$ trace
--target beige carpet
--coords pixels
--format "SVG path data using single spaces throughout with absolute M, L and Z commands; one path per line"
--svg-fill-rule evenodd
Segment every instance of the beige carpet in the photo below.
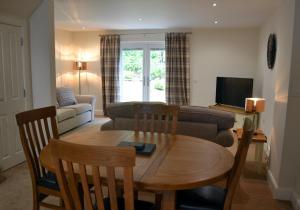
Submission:
M 272 197 L 271 192 L 266 181 L 264 165 L 254 162 L 254 145 L 251 145 L 249 152 L 248 159 L 241 179 L 240 186 L 237 191 L 233 203 L 232 210 L 292 210 L 293 208 L 289 202 L 283 202 L 275 200 Z M 0 181 L 0 210 L 32 210 L 32 198 L 31 181 L 26 162 L 13 168 L 3 172 L 1 175 L 6 178 L 2 183 Z M 102 124 L 108 120 L 105 118 L 98 118 L 93 122 L 74 130 L 65 135 L 74 132 L 88 131 L 94 129 L 99 129 Z M 152 194 L 140 194 L 140 199 L 149 200 L 153 200 Z M 234 145 L 228 149 L 234 153 L 236 149 L 236 141 Z M 54 198 L 48 198 L 49 202 L 58 202 L 58 200 Z M 259 171 L 263 172 L 258 173 Z

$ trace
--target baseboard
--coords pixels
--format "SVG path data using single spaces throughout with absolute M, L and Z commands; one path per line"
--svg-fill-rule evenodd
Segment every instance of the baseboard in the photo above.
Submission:
M 297 193 L 293 191 L 291 198 L 291 201 L 293 206 L 295 210 L 300 210 L 300 197 Z
M 103 116 L 104 114 L 103 110 L 95 110 L 95 115 L 98 116 Z
M 268 180 L 271 190 L 272 193 L 274 198 L 280 200 L 284 200 L 291 201 L 292 191 L 293 193 L 292 189 L 288 188 L 280 188 L 277 183 L 271 171 L 269 169 L 267 173 Z

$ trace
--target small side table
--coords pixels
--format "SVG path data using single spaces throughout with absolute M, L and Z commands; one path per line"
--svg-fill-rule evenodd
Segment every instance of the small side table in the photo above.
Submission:
M 262 162 L 263 156 L 263 144 L 267 142 L 267 138 L 263 132 L 262 130 L 258 129 L 255 132 L 254 136 L 253 134 L 252 142 L 256 144 L 255 151 L 255 160 L 261 162 Z M 236 134 L 239 141 L 241 140 L 243 132 L 243 130 L 244 129 L 240 128 L 236 130 Z

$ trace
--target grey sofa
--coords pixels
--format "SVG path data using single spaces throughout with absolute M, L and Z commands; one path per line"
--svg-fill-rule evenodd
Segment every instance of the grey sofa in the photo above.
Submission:
M 201 138 L 212 141 L 225 147 L 230 147 L 233 143 L 233 134 L 231 130 L 234 124 L 235 120 L 234 116 L 232 113 L 209 109 L 210 108 L 195 106 L 181 106 L 179 111 L 177 129 L 177 134 L 186 135 Z M 144 102 L 124 102 L 122 103 L 115 103 L 107 105 L 107 110 L 108 116 L 112 119 L 104 124 L 101 128 L 101 130 L 133 130 L 134 121 L 133 116 L 134 116 L 133 105 L 136 103 L 146 103 Z
M 81 95 L 77 96 L 73 96 L 75 100 L 74 104 L 69 105 L 59 106 L 59 103 L 57 103 L 57 117 L 58 130 L 59 134 L 65 133 L 66 132 L 77 127 L 86 123 L 94 120 L 95 112 L 95 107 L 96 97 L 91 95 Z M 59 94 L 59 91 L 63 91 L 67 89 L 65 88 L 57 88 L 57 94 Z

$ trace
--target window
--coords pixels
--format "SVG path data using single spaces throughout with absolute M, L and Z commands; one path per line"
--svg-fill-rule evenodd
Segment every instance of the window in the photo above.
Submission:
M 138 43 L 126 42 L 121 44 L 121 56 L 120 89 L 121 101 L 160 101 L 165 102 L 165 78 L 166 74 L 165 61 L 165 51 L 164 42 L 156 43 L 142 42 Z

